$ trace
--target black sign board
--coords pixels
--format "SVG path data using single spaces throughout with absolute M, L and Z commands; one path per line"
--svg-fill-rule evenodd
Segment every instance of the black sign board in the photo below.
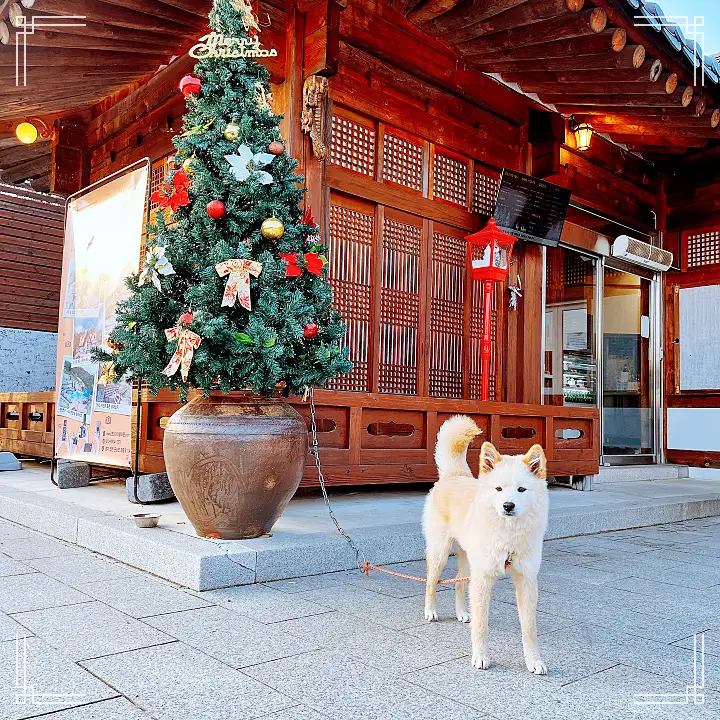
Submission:
M 554 247 L 558 245 L 572 191 L 540 179 L 504 168 L 502 175 L 493 217 L 500 228 L 519 239 L 535 242 Z

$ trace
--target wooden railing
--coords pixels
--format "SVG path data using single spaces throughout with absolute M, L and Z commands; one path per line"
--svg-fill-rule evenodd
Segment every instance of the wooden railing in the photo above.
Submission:
M 468 457 L 471 468 L 477 468 L 480 446 L 485 439 L 492 441 L 503 454 L 518 454 L 537 442 L 545 448 L 549 473 L 556 476 L 597 474 L 599 462 L 599 414 L 598 409 L 503 403 L 316 390 L 315 398 L 320 456 L 328 483 L 332 485 L 359 485 L 434 481 L 437 477 L 433 455 L 438 428 L 451 414 L 470 414 L 483 432 L 471 446 Z M 29 456 L 50 457 L 52 452 L 52 421 L 54 410 L 54 392 L 1 394 L 0 448 Z M 143 392 L 141 412 L 140 469 L 144 472 L 162 472 L 164 468 L 162 445 L 166 421 L 180 405 L 175 392 L 161 391 L 156 397 Z M 309 453 L 302 486 L 316 486 L 317 480 L 313 458 Z M 296 399 L 291 402 L 309 423 L 310 404 Z

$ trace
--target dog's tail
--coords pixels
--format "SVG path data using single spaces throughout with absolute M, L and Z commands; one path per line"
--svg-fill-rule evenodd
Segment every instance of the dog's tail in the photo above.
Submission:
M 438 433 L 435 451 L 435 458 L 438 469 L 439 477 L 461 474 L 472 474 L 466 459 L 467 449 L 471 441 L 482 432 L 470 417 L 463 415 L 456 415 L 444 422 Z

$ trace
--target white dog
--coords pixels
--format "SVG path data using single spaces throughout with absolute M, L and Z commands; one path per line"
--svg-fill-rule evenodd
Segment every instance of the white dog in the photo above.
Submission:
M 439 479 L 429 494 L 424 508 L 423 529 L 426 541 L 427 575 L 425 618 L 429 621 L 437 621 L 436 596 L 437 582 L 447 562 L 453 543 L 457 545 L 458 577 L 470 576 L 471 618 L 466 605 L 466 583 L 456 583 L 456 616 L 462 622 L 469 622 L 472 617 L 472 664 L 477 669 L 489 668 L 487 644 L 489 605 L 495 579 L 508 572 L 515 584 L 525 660 L 528 670 L 536 674 L 547 674 L 547 668 L 541 659 L 537 641 L 536 610 L 538 595 L 537 576 L 541 562 L 542 545 L 548 517 L 548 493 L 546 479 L 546 460 L 542 447 L 536 444 L 523 456 L 502 456 L 490 442 L 484 442 L 481 451 L 479 476 L 475 479 L 466 461 L 467 445 L 481 432 L 469 416 L 454 416 L 443 424 L 439 431 L 435 453 Z

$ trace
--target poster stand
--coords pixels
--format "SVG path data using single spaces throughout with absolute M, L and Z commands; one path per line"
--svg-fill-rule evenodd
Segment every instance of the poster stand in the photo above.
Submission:
M 79 456 L 69 455 L 71 456 L 59 457 L 59 450 L 62 450 L 62 444 L 59 448 L 55 439 L 53 441 L 53 449 L 51 461 L 51 469 L 50 478 L 52 483 L 57 487 L 58 485 L 55 476 L 58 460 L 63 459 L 82 462 L 86 462 L 89 467 L 90 476 L 89 481 L 92 482 L 109 479 L 122 479 L 129 480 L 131 472 L 133 480 L 131 501 L 142 505 L 147 503 L 141 502 L 138 496 L 139 478 L 140 439 L 142 414 L 141 409 L 140 398 L 142 382 L 141 377 L 136 381 L 135 408 L 136 415 L 135 420 L 135 438 L 130 447 L 121 446 L 128 449 L 123 450 L 122 455 L 124 458 L 115 471 L 100 475 L 92 476 L 93 468 L 100 467 L 107 469 L 111 468 L 117 459 L 122 459 L 120 455 L 112 456 L 108 455 L 112 450 L 105 451 L 104 458 L 103 453 L 95 452 L 86 460 Z M 120 180 L 124 176 L 129 176 L 133 173 L 145 169 L 146 173 L 144 204 L 142 208 L 142 220 L 140 224 L 140 235 L 137 256 L 133 257 L 133 264 L 132 271 L 136 271 L 139 266 L 142 253 L 142 234 L 146 223 L 149 219 L 149 202 L 151 170 L 151 159 L 146 157 L 131 164 L 86 187 L 79 191 L 67 197 L 66 202 L 66 245 L 69 237 L 73 239 L 69 242 L 76 242 L 75 246 L 76 250 L 70 257 L 75 257 L 77 249 L 77 237 L 75 234 L 77 225 L 70 222 L 70 209 L 72 208 L 75 214 L 72 218 L 77 218 L 77 201 L 82 202 L 82 198 L 110 183 L 116 180 Z M 92 413 L 96 412 L 99 405 L 104 412 L 116 413 L 119 412 L 127 417 L 132 415 L 132 390 L 130 390 L 130 412 L 118 410 L 122 406 L 106 404 L 120 401 L 113 399 L 108 399 L 108 395 L 103 396 L 103 405 L 100 404 L 100 389 L 97 387 L 93 387 L 92 394 Z M 69 316 L 63 308 L 63 302 L 61 301 L 60 319 L 62 328 L 63 318 L 73 317 L 75 318 L 82 317 L 79 308 L 84 306 L 77 305 L 78 310 L 76 310 L 75 300 L 73 296 L 73 301 Z M 101 318 L 101 345 L 113 325 L 107 325 L 107 320 L 103 329 Z M 112 313 L 114 313 L 114 304 L 107 306 L 108 300 L 103 298 L 101 294 L 100 302 L 106 304 L 99 306 L 102 308 L 100 317 L 103 318 L 102 313 L 106 311 L 106 307 L 112 307 Z M 97 425 L 96 432 L 96 441 L 100 450 L 100 423 L 97 419 L 97 414 L 94 421 Z M 63 362 L 69 359 L 64 357 L 64 352 L 61 345 L 59 347 L 59 366 L 62 370 Z M 106 226 L 96 222 L 92 226 L 93 228 L 98 227 L 98 233 Z M 61 382 L 60 376 L 58 380 L 58 393 L 61 393 L 61 388 L 66 387 Z M 95 384 L 97 385 L 99 381 L 99 370 L 95 370 Z M 74 352 L 75 344 L 75 336 L 73 336 L 73 368 L 75 361 L 75 356 Z M 89 424 L 84 415 L 81 423 L 84 425 Z M 116 420 L 112 420 L 112 424 L 104 427 L 114 428 Z M 137 214 L 140 210 L 140 205 L 134 205 Z M 111 423 L 111 419 L 106 416 L 104 423 Z M 131 428 L 128 424 L 123 432 L 126 433 Z M 70 278 L 67 279 L 63 278 L 64 283 L 71 283 Z M 103 293 L 107 286 L 100 283 Z M 63 265 L 63 274 L 65 275 L 66 269 L 64 260 Z M 102 432 L 103 439 L 102 442 L 105 443 L 105 431 Z M 119 432 L 110 432 L 110 435 L 119 435 Z M 57 437 L 58 429 L 56 420 L 55 431 Z M 85 448 L 86 453 L 90 446 L 86 443 Z M 105 388 L 107 393 L 107 387 L 118 387 L 116 386 L 107 386 L 107 379 Z M 141 221 L 136 214 L 135 222 Z M 134 185 L 135 188 L 140 189 L 142 185 Z M 122 196 L 123 191 L 120 190 L 121 195 L 115 195 L 116 198 Z M 75 325 L 74 333 L 77 333 L 77 325 Z M 63 427 L 63 438 L 65 438 L 65 432 Z M 67 327 L 64 332 L 67 338 Z M 124 187 L 121 180 L 120 188 Z M 74 276 L 71 282 L 76 282 Z M 134 453 L 134 458 L 128 457 Z M 106 457 L 109 462 L 103 462 Z M 86 408 L 82 412 L 89 412 Z M 88 252 L 91 247 L 88 243 Z M 111 281 L 110 288 L 114 287 Z M 106 442 L 113 444 L 112 440 Z M 111 383 L 117 382 L 110 379 Z M 92 362 L 85 359 L 84 362 Z M 117 418 L 120 416 L 114 415 L 113 417 Z M 87 430 L 85 430 L 85 436 L 87 436 Z M 78 223 L 75 219 L 73 223 Z M 94 203 L 91 199 L 90 204 Z M 89 240 L 92 244 L 93 239 Z M 75 272 L 74 269 L 69 272 Z M 60 369 L 57 373 L 60 375 Z M 126 238 L 131 236 L 125 235 Z M 112 275 L 108 276 L 112 279 Z M 114 441 L 116 445 L 118 441 Z

